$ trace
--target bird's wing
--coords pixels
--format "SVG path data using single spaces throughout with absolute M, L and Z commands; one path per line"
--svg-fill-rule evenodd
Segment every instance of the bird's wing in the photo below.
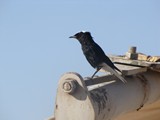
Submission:
M 98 64 L 99 62 L 100 64 L 100 58 L 96 56 L 99 54 L 94 50 L 94 46 L 90 45 L 91 46 L 83 46 L 82 49 L 85 56 L 87 60 L 93 68 L 96 68 Z
M 113 63 L 109 58 L 108 56 L 105 56 L 105 63 L 115 70 L 120 71 L 118 72 L 122 73 Z
M 107 71 L 111 73 L 112 74 L 113 74 L 123 82 L 126 83 L 127 82 L 122 76 L 118 74 L 118 72 L 113 69 L 108 65 L 105 63 L 101 63 L 103 64 L 99 65 L 103 67 L 101 68 L 103 71 Z M 101 71 L 101 70 L 100 69 L 100 71 Z
M 112 68 L 117 70 L 117 71 L 121 72 L 113 63 L 109 58 L 109 57 L 105 55 L 104 51 L 102 49 L 98 44 L 94 43 L 93 45 L 95 46 L 93 48 L 95 52 L 97 57 L 99 60 L 99 62 L 104 62 Z

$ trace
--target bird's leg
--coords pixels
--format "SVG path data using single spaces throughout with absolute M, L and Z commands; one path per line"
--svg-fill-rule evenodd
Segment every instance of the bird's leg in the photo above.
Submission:
M 92 76 L 91 78 L 92 80 L 95 75 L 102 67 L 98 66 L 96 70 Z

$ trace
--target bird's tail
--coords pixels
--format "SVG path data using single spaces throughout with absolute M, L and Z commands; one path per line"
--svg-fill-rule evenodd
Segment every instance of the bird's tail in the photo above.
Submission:
M 118 78 L 124 83 L 128 82 L 122 77 L 122 76 L 118 74 L 118 72 L 113 69 L 105 63 L 102 63 L 102 66 L 104 66 L 100 69 L 103 69 L 99 71 L 105 71 L 106 72 L 107 71 L 111 73 L 112 74 L 113 74 Z

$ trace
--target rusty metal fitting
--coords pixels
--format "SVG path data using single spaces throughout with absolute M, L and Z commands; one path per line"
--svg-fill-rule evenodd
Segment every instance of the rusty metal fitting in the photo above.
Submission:
M 62 85 L 62 87 L 63 91 L 70 94 L 74 92 L 76 88 L 76 81 L 74 80 L 66 80 Z
M 134 46 L 130 47 L 128 52 L 131 53 L 136 53 L 136 49 L 138 49 Z
M 137 55 L 136 50 L 137 48 L 133 46 L 134 47 L 130 47 L 128 51 L 127 53 L 126 51 L 126 58 L 129 59 L 133 60 L 137 60 L 138 56 L 138 53 Z

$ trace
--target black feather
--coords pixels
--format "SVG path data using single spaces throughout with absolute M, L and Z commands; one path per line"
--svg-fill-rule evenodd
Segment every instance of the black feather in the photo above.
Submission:
M 99 66 L 103 63 L 105 63 L 113 69 L 118 71 L 121 72 L 112 62 L 105 54 L 101 47 L 95 42 L 94 41 L 90 33 L 91 32 L 80 32 L 76 34 L 75 35 L 70 37 L 71 38 L 75 38 L 80 42 L 82 49 L 83 52 L 87 60 L 93 68 L 96 68 L 97 70 L 94 74 L 93 77 L 97 71 L 98 72 L 99 69 L 100 71 L 100 67 L 101 68 L 104 66 Z
M 94 41 L 90 33 L 88 32 L 80 32 L 74 35 L 75 36 L 74 38 L 78 39 L 81 44 L 82 50 L 87 60 L 91 65 L 94 68 L 98 67 L 99 65 L 100 64 L 104 62 L 105 63 L 111 67 L 112 68 L 117 70 L 121 72 L 112 62 L 105 54 L 101 47 L 95 42 Z

